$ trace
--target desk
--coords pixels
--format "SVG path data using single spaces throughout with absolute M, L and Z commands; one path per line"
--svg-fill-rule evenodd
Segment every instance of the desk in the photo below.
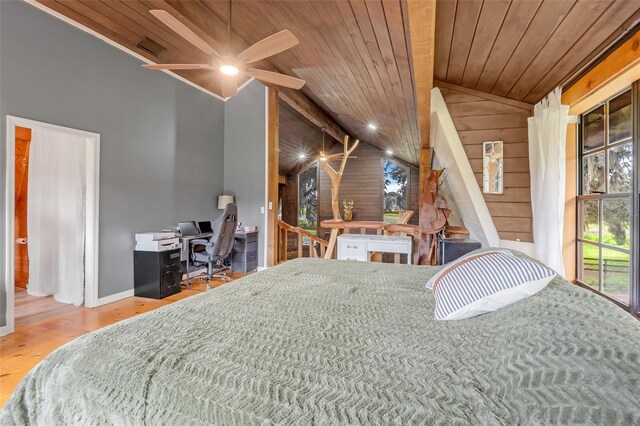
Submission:
M 180 242 L 182 243 L 181 256 L 181 261 L 186 261 L 186 277 L 187 275 L 186 284 L 186 290 L 190 289 L 190 277 L 189 275 L 191 241 L 198 239 L 207 239 L 213 235 L 212 233 L 204 233 L 196 235 L 188 236 L 180 236 Z
M 337 259 L 342 260 L 353 260 L 366 262 L 370 261 L 371 252 L 392 253 L 407 254 L 407 264 L 411 264 L 412 260 L 412 237 L 406 236 L 373 235 L 365 234 L 343 234 L 337 238 Z

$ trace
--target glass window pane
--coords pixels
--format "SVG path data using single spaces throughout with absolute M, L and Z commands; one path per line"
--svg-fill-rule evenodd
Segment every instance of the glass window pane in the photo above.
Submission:
M 317 198 L 317 163 L 299 174 L 299 197 L 298 226 L 314 234 L 317 232 L 317 215 L 318 211 Z
M 616 199 L 612 200 L 603 200 L 603 231 L 602 242 L 605 244 L 627 248 L 627 250 L 630 246 L 630 214 L 631 210 L 630 203 L 630 199 Z
M 599 269 L 600 265 L 599 252 L 599 247 L 590 244 L 579 243 L 579 260 L 580 264 L 579 273 L 579 279 L 585 284 L 597 290 L 599 289 Z
M 609 193 L 631 193 L 632 180 L 633 154 L 632 143 L 628 143 L 615 147 L 609 149 Z
M 408 188 L 408 176 L 407 169 L 389 160 L 385 160 L 383 164 L 384 176 L 384 221 L 387 223 L 398 223 L 400 213 L 399 209 L 406 212 L 408 204 L 407 202 Z
M 579 236 L 584 239 L 598 243 L 599 241 L 599 219 L 598 200 L 586 200 L 580 202 L 581 214 L 581 218 L 582 222 L 579 228 Z
M 632 118 L 631 95 L 631 91 L 628 91 L 609 101 L 609 144 L 631 139 L 632 133 Z
M 627 305 L 629 304 L 630 281 L 629 258 L 629 254 L 610 249 L 603 249 L 602 253 L 603 261 L 603 293 Z
M 583 194 L 600 193 L 605 193 L 605 169 L 604 164 L 605 155 L 602 151 L 597 153 L 585 156 L 583 159 Z
M 583 151 L 587 151 L 604 146 L 605 139 L 604 122 L 604 105 L 601 106 L 583 115 L 583 121 L 584 125 L 583 130 Z

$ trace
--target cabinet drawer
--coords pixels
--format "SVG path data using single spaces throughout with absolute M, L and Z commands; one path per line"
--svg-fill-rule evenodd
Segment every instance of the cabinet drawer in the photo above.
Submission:
M 256 260 L 248 262 L 233 261 L 232 264 L 232 271 L 237 272 L 247 272 L 252 271 L 257 269 L 258 265 L 258 261 L 256 258 Z
M 368 260 L 366 255 L 342 255 L 337 258 L 340 260 L 347 260 L 354 261 L 367 262 Z
M 233 262 L 242 262 L 249 263 L 247 262 L 257 261 L 258 257 L 258 255 L 257 251 L 251 251 L 253 252 L 237 253 L 233 253 L 232 258 Z
M 366 244 L 362 242 L 346 241 L 339 241 L 338 246 L 338 259 L 343 260 L 353 260 L 366 261 L 367 253 L 367 249 Z
M 374 241 L 368 243 L 368 251 L 372 252 L 395 253 L 410 253 L 410 244 L 399 243 L 389 242 L 372 242 Z

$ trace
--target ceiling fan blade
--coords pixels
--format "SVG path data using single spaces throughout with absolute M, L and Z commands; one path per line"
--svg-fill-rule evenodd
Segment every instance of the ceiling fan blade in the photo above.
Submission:
M 209 70 L 213 68 L 209 65 L 205 64 L 146 64 L 141 67 L 146 69 L 153 70 L 186 70 L 201 69 L 205 69 Z
M 225 98 L 234 97 L 237 93 L 238 87 L 238 83 L 237 76 L 224 75 L 222 78 L 222 96 Z
M 221 55 L 206 42 L 180 21 L 165 10 L 154 9 L 149 11 L 151 14 L 171 29 L 190 43 L 201 50 L 206 54 L 215 56 L 219 58 Z
M 246 73 L 255 78 L 259 80 L 277 85 L 294 89 L 299 89 L 303 87 L 306 83 L 304 80 L 278 73 L 259 69 L 252 68 L 247 70 L 246 69 Z
M 283 30 L 254 44 L 241 53 L 238 57 L 239 60 L 245 63 L 252 63 L 279 53 L 295 46 L 299 43 L 298 39 L 288 30 Z

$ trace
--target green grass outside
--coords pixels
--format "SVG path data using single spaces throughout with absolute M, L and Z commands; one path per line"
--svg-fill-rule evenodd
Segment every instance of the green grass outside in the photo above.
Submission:
M 384 222 L 387 223 L 397 223 L 399 219 L 399 213 L 395 212 L 397 213 L 385 213 L 384 216 Z
M 609 249 L 603 249 L 603 265 L 605 269 L 603 277 L 603 292 L 613 296 L 628 303 L 629 286 L 629 255 L 624 253 Z M 599 287 L 599 247 L 587 244 L 583 244 L 582 252 L 584 269 L 583 274 L 583 279 L 584 283 L 596 289 Z

